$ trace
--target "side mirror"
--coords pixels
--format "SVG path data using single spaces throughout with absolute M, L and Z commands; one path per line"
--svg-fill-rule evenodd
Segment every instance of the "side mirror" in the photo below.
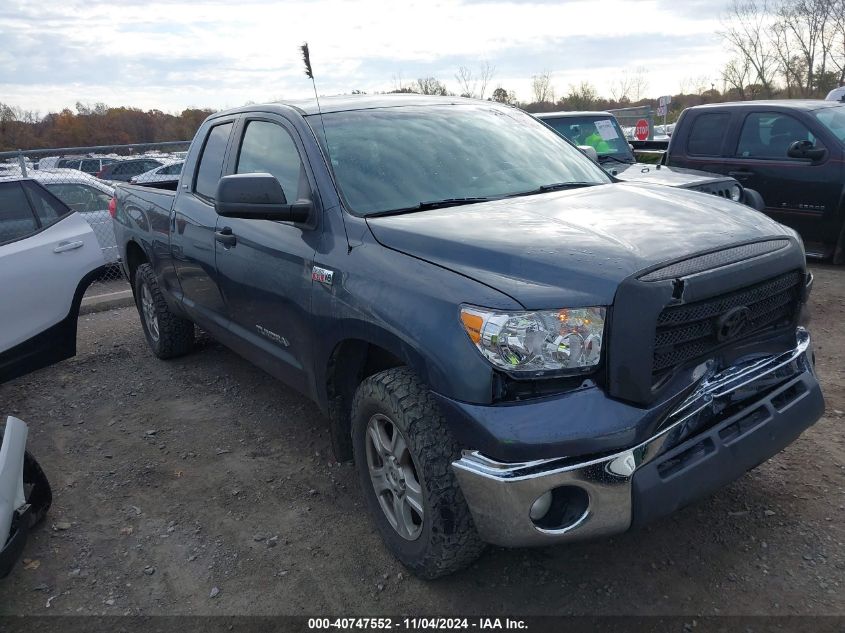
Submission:
M 306 223 L 313 207 L 312 201 L 304 200 L 289 203 L 278 180 L 269 173 L 249 173 L 232 175 L 221 178 L 217 187 L 215 199 L 215 209 L 219 216 L 247 219 L 260 219 Z
M 817 148 L 810 140 L 800 140 L 792 143 L 787 150 L 787 156 L 791 158 L 800 159 L 807 159 L 813 162 L 817 162 L 821 160 L 826 156 L 827 152 L 826 148 Z
M 595 148 L 591 146 L 587 145 L 577 145 L 578 149 L 584 154 L 595 162 L 598 162 L 598 154 Z

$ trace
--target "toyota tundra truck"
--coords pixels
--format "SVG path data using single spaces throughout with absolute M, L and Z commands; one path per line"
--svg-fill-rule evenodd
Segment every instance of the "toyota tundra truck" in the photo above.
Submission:
M 796 232 L 728 198 L 641 182 L 619 182 L 564 138 L 519 109 L 488 102 L 416 95 L 377 95 L 251 106 L 214 114 L 197 131 L 175 192 L 118 183 L 112 209 L 122 265 L 133 289 L 144 335 L 154 354 L 164 360 L 190 353 L 197 327 L 319 404 L 327 419 L 337 460 L 354 459 L 361 490 L 376 528 L 393 555 L 425 579 L 448 574 L 474 561 L 488 543 L 503 546 L 548 545 L 621 533 L 647 523 L 711 493 L 781 451 L 817 420 L 824 410 L 809 332 L 800 325 L 812 282 Z

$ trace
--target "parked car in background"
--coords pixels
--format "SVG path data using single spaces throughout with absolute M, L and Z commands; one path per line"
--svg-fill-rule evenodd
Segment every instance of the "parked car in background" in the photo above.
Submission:
M 595 149 L 598 161 L 604 169 L 620 180 L 652 183 L 687 189 L 711 194 L 745 204 L 759 210 L 764 206 L 759 195 L 742 187 L 734 178 L 698 170 L 665 167 L 658 165 L 638 163 L 631 148 L 616 118 L 609 112 L 562 112 L 540 113 L 535 116 L 578 146 Z
M 764 213 L 798 231 L 805 242 L 809 254 L 833 258 L 835 263 L 845 263 L 845 115 L 845 104 L 826 100 L 773 100 L 701 105 L 685 110 L 678 121 L 663 162 L 672 167 L 700 169 L 736 178 L 743 185 L 759 192 L 765 202 Z
M 0 325 L 0 383 L 22 374 L 72 356 L 75 352 L 77 315 L 82 296 L 90 283 L 104 268 L 102 251 L 93 230 L 86 220 L 32 178 L 0 181 Z
M 0 383 L 73 356 L 76 352 L 77 321 L 82 297 L 88 286 L 103 270 L 102 253 L 93 231 L 85 220 L 34 180 L 20 179 L 0 181 L 0 331 Z M 45 517 L 52 498 L 49 482 L 35 459 L 26 451 L 27 425 L 17 418 L 9 417 L 0 426 L 0 578 L 6 577 L 21 554 L 30 529 Z
M 49 169 L 33 171 L 27 176 L 40 183 L 64 203 L 86 220 L 92 228 L 101 247 L 104 263 L 110 265 L 118 263 L 119 255 L 115 240 L 112 220 L 108 208 L 114 192 L 113 187 L 102 181 L 79 171 L 68 169 Z M 12 178 L 18 179 L 22 176 L 19 171 Z M 0 179 L 4 178 L 0 173 Z
M 255 105 L 214 114 L 199 127 L 175 192 L 122 183 L 116 186 L 115 229 L 124 270 L 133 287 L 142 330 L 152 352 L 165 360 L 191 351 L 197 326 L 263 369 L 314 399 L 327 417 L 336 458 L 354 460 L 364 503 L 390 552 L 418 575 L 432 579 L 471 564 L 488 543 L 509 547 L 552 544 L 619 533 L 650 522 L 726 485 L 794 441 L 825 410 L 809 334 L 799 323 L 813 282 L 796 232 L 728 199 L 642 182 L 618 182 L 559 135 L 527 113 L 491 102 L 412 95 L 374 95 L 280 104 Z
M 56 164 L 56 168 L 78 170 L 82 172 L 93 176 L 100 172 L 106 166 L 118 162 L 119 159 L 111 158 L 72 157 L 74 158 L 61 158 Z
M 95 176 L 103 180 L 128 182 L 133 177 L 163 165 L 164 160 L 149 158 L 133 159 L 123 160 L 104 166 Z
M 37 163 L 37 169 L 45 169 L 56 168 L 57 164 L 62 158 L 61 156 L 46 156 L 39 159 Z
M 845 102 L 845 86 L 841 86 L 830 91 L 826 98 L 826 100 Z
M 138 184 L 165 183 L 178 182 L 184 162 L 184 160 L 173 161 L 168 162 L 161 166 L 133 177 L 128 182 Z

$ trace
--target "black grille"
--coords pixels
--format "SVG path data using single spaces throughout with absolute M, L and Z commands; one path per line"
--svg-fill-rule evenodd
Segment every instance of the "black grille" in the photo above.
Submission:
M 674 366 L 702 357 L 718 347 L 730 341 L 719 341 L 717 337 L 717 323 L 720 317 L 730 310 L 743 306 L 748 307 L 748 319 L 745 328 L 735 336 L 735 341 L 766 330 L 788 325 L 796 319 L 800 304 L 802 273 L 797 270 L 761 283 L 723 295 L 694 303 L 666 307 L 658 317 L 654 348 L 653 375 L 658 376 Z

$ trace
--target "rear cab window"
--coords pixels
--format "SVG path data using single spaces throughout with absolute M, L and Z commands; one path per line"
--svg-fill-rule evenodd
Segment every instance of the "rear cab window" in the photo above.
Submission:
M 726 112 L 721 113 L 713 113 L 699 114 L 693 121 L 687 141 L 687 153 L 691 155 L 721 157 L 723 144 L 730 124 L 731 114 Z
M 207 137 L 200 158 L 194 184 L 194 194 L 213 202 L 216 192 L 217 185 L 222 175 L 224 160 L 230 134 L 233 126 L 232 121 L 212 127 Z

